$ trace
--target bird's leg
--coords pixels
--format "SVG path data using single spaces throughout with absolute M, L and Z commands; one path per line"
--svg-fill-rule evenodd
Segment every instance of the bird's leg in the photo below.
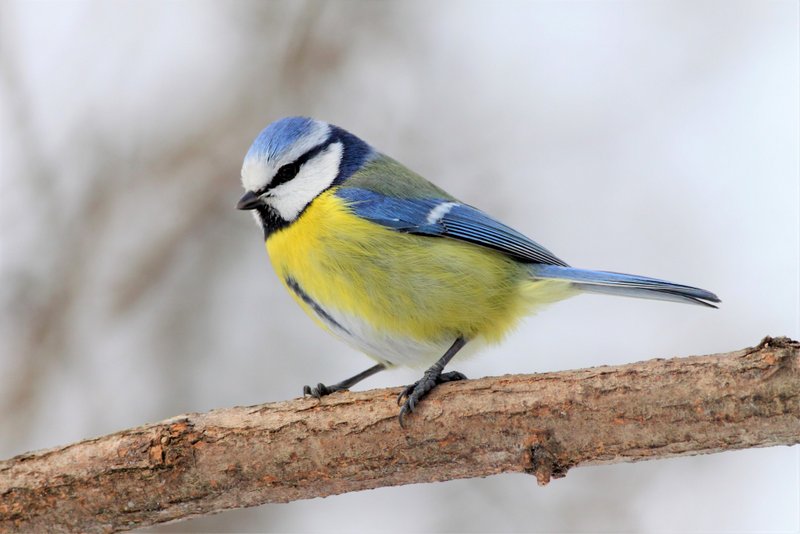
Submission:
M 318 399 L 326 395 L 339 391 L 346 390 L 357 383 L 387 368 L 384 364 L 378 364 L 362 372 L 331 386 L 326 386 L 320 382 L 313 389 L 307 385 L 303 386 L 303 396 L 312 396 Z
M 454 371 L 443 374 L 443 369 L 447 364 L 466 343 L 466 341 L 463 337 L 459 337 L 439 360 L 435 363 L 426 371 L 421 379 L 415 383 L 406 387 L 398 396 L 398 404 L 402 403 L 402 407 L 399 414 L 399 420 L 401 427 L 404 427 L 404 417 L 409 414 L 412 413 L 423 397 L 431 391 L 438 385 L 442 383 L 466 379 L 466 376 L 459 372 Z

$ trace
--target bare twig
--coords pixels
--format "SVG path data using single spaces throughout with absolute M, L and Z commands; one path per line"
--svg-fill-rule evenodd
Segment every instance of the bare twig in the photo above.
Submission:
M 542 484 L 576 466 L 644 460 L 727 450 L 800 443 L 800 343 L 784 338 L 766 338 L 759 346 L 727 354 L 692 357 L 536 375 L 494 377 L 444 385 L 437 389 L 408 421 L 408 429 L 402 430 L 397 422 L 396 389 L 335 394 L 320 401 L 308 399 L 191 414 L 54 449 L 21 455 L 0 463 L 0 530 L 45 531 L 117 531 L 268 502 L 284 502 L 385 486 L 484 476 L 505 472 L 530 472 Z

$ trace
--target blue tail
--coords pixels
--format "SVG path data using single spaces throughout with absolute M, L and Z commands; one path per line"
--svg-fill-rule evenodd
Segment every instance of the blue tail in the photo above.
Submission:
M 531 274 L 536 278 L 570 280 L 576 288 L 587 292 L 689 303 L 701 305 L 713 308 L 718 308 L 713 303 L 722 302 L 715 294 L 702 289 L 647 277 L 619 273 L 579 269 L 554 265 L 532 264 L 530 268 Z

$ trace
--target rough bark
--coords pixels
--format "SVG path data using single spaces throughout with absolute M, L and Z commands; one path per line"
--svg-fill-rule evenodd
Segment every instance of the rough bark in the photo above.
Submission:
M 628 365 L 533 375 L 493 377 L 443 385 L 429 396 L 401 429 L 397 421 L 396 389 L 338 393 L 320 400 L 305 399 L 186 415 L 58 448 L 24 454 L 0 463 L 0 530 L 111 532 L 269 502 L 284 502 L 385 486 L 484 476 L 505 472 L 526 472 L 543 484 L 576 466 L 635 461 L 746 448 L 800 443 L 800 343 L 784 338 L 766 338 L 759 346 L 727 354 L 647 361 Z

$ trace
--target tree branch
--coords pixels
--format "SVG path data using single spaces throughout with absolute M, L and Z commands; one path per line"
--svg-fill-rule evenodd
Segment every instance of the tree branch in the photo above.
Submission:
M 505 472 L 530 472 L 542 484 L 576 466 L 634 461 L 746 448 L 800 443 L 800 343 L 784 338 L 766 338 L 759 346 L 727 354 L 670 359 L 546 374 L 498 377 L 445 384 L 431 394 L 401 429 L 397 420 L 396 389 L 334 394 L 321 400 L 305 399 L 186 415 L 58 448 L 24 454 L 0 463 L 0 530 L 111 532 L 269 502 L 285 502 L 385 486 L 484 476 Z

